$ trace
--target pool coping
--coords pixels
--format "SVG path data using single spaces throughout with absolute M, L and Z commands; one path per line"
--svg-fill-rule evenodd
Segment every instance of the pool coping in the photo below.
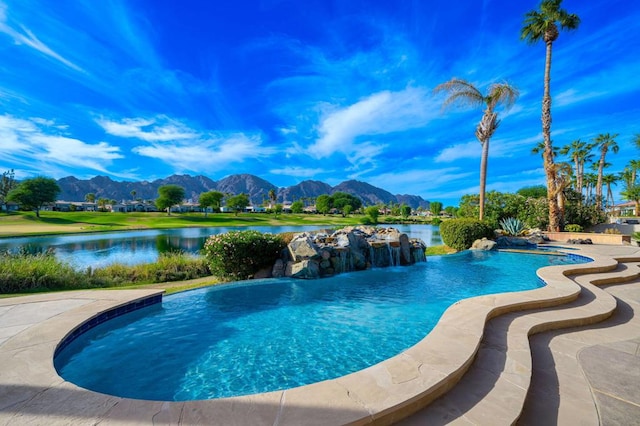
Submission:
M 147 423 L 151 422 L 188 424 L 390 424 L 420 409 L 450 389 L 457 383 L 473 361 L 484 332 L 485 323 L 491 318 L 509 312 L 559 304 L 576 299 L 581 287 L 566 275 L 610 271 L 618 265 L 614 258 L 597 253 L 579 253 L 594 260 L 588 264 L 550 266 L 538 270 L 538 275 L 548 285 L 533 290 L 476 297 L 459 301 L 447 309 L 434 329 L 420 342 L 398 355 L 375 365 L 339 378 L 290 389 L 260 394 L 210 400 L 175 402 L 138 400 L 116 397 L 86 390 L 66 381 L 58 376 L 53 365 L 53 356 L 60 343 L 76 329 L 104 312 L 162 294 L 163 290 L 93 290 L 47 294 L 0 300 L 0 313 L 20 308 L 36 314 L 32 324 L 27 321 L 14 326 L 16 332 L 0 344 L 0 424 L 35 422 L 47 416 L 47 424 L 120 423 Z M 48 318 L 43 312 L 56 307 Z

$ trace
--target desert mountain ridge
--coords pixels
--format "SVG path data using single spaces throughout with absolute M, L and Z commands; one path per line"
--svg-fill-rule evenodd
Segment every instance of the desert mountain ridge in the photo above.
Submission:
M 278 202 L 290 202 L 305 198 L 310 200 L 320 195 L 338 192 L 345 192 L 359 197 L 365 205 L 396 203 L 404 203 L 414 208 L 428 208 L 430 202 L 417 195 L 396 195 L 362 181 L 352 180 L 345 181 L 333 187 L 321 181 L 307 180 L 285 188 L 280 188 L 257 176 L 249 174 L 234 174 L 217 181 L 201 175 L 194 176 L 186 175 L 173 175 L 166 178 L 149 181 L 115 181 L 106 176 L 98 176 L 85 180 L 70 176 L 56 180 L 61 189 L 58 199 L 68 201 L 83 201 L 87 193 L 94 193 L 97 198 L 115 199 L 119 201 L 135 199 L 152 200 L 158 197 L 158 187 L 170 184 L 179 185 L 185 189 L 186 198 L 196 201 L 201 193 L 214 190 L 230 194 L 248 194 L 253 204 L 261 204 L 268 199 L 269 190 L 276 190 Z

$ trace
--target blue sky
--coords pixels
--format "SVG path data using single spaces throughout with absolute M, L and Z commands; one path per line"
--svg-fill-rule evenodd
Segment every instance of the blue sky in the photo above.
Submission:
M 540 119 L 544 61 L 544 44 L 528 45 L 518 39 L 525 12 L 538 8 L 538 1 L 484 0 L 433 1 L 331 0 L 237 0 L 233 2 L 198 0 L 0 0 L 0 170 L 15 169 L 17 179 L 41 175 L 57 178 L 73 175 L 82 179 L 104 174 L 115 180 L 153 180 L 175 174 L 204 175 L 216 180 L 235 173 L 253 173 L 283 188 L 311 178 L 334 185 L 349 179 L 361 180 L 398 194 L 413 194 L 455 206 L 462 195 L 478 191 L 480 146 L 473 134 L 482 111 L 457 108 L 442 110 L 442 97 L 431 94 L 435 86 L 453 77 L 464 78 L 484 90 L 492 82 L 509 81 L 522 93 L 514 108 L 499 113 L 502 121 L 491 142 L 487 189 L 508 192 L 545 182 L 541 158 L 529 152 L 542 139 Z M 601 133 L 618 133 L 619 154 L 606 157 L 612 165 L 606 172 L 618 172 L 640 153 L 630 144 L 634 134 L 640 133 L 640 2 L 632 0 L 564 0 L 563 7 L 583 19 L 578 31 L 562 33 L 554 46 L 552 75 L 553 115 L 552 138 L 558 147 L 577 139 L 589 140 Z

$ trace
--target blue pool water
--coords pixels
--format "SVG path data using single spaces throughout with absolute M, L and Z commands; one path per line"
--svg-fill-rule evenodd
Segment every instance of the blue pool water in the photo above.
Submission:
M 427 263 L 412 266 L 370 270 L 310 281 L 275 279 L 244 282 L 191 291 L 165 297 L 162 303 L 117 318 L 92 329 L 69 344 L 55 359 L 55 366 L 62 377 L 85 388 L 118 396 L 155 400 L 185 400 L 208 399 L 273 391 L 338 377 L 362 369 L 398 354 L 426 336 L 449 306 L 459 300 L 478 295 L 532 289 L 543 285 L 534 272 L 542 266 L 583 262 L 584 258 L 505 253 L 467 251 L 454 255 L 429 258 Z

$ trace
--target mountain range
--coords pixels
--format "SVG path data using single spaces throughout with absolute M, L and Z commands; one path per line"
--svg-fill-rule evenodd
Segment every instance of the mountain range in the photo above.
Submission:
M 187 199 L 196 202 L 201 193 L 214 190 L 227 194 L 248 194 L 253 204 L 261 204 L 268 199 L 269 190 L 276 190 L 278 202 L 290 202 L 304 198 L 311 199 L 320 195 L 338 192 L 345 192 L 359 197 L 365 205 L 397 203 L 404 203 L 414 208 L 428 208 L 429 202 L 417 195 L 394 195 L 385 190 L 357 180 L 349 180 L 332 187 L 324 182 L 309 180 L 284 188 L 280 188 L 257 176 L 249 174 L 235 174 L 216 181 L 204 176 L 173 175 L 163 179 L 148 181 L 115 181 L 105 176 L 98 176 L 84 181 L 72 176 L 59 179 L 57 182 L 61 189 L 58 199 L 68 201 L 84 201 L 86 194 L 94 193 L 97 199 L 102 198 L 113 199 L 118 201 L 135 199 L 154 200 L 158 195 L 158 187 L 170 184 L 178 185 L 184 188 Z

